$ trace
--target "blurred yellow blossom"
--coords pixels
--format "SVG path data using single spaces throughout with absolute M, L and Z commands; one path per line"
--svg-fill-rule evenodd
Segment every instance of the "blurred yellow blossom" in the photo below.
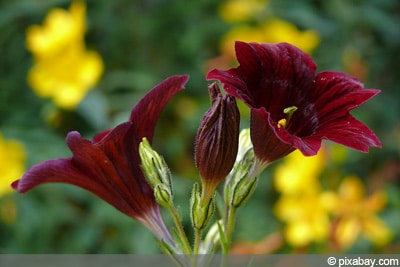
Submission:
M 264 0 L 229 0 L 221 4 L 219 12 L 222 19 L 228 23 L 235 25 L 221 38 L 220 45 L 221 56 L 208 60 L 205 65 L 205 69 L 216 68 L 230 68 L 235 62 L 235 56 L 234 45 L 235 41 L 266 43 L 274 43 L 285 42 L 290 43 L 298 47 L 305 52 L 309 54 L 313 52 L 320 42 L 320 38 L 317 32 L 311 29 L 301 30 L 293 24 L 284 20 L 271 16 L 268 12 L 268 1 Z
M 221 51 L 231 58 L 234 58 L 234 42 L 237 41 L 265 43 L 272 43 L 287 42 L 298 47 L 307 53 L 312 53 L 314 49 L 318 46 L 320 39 L 318 33 L 313 30 L 307 30 L 301 31 L 293 24 L 277 18 L 271 18 L 257 25 L 241 25 L 233 28 L 224 35 L 221 40 Z
M 229 23 L 244 21 L 251 19 L 264 8 L 266 7 L 268 2 L 265 0 L 230 0 L 221 4 L 219 11 L 221 18 L 225 21 Z
M 84 2 L 76 1 L 71 4 L 69 11 L 58 8 L 51 10 L 47 16 L 42 26 L 34 25 L 27 29 L 27 49 L 31 51 L 34 57 L 34 65 L 28 73 L 28 82 L 38 96 L 52 99 L 56 105 L 66 109 L 74 109 L 86 95 L 88 90 L 92 89 L 99 80 L 104 68 L 102 60 L 99 54 L 94 51 L 87 51 L 85 47 L 84 38 L 84 34 L 86 30 L 85 16 L 86 12 L 86 7 Z
M 30 26 L 27 30 L 27 48 L 37 57 L 59 56 L 60 50 L 71 47 L 71 45 L 76 46 L 80 46 L 82 43 L 84 34 L 86 30 L 85 16 L 86 8 L 82 2 L 73 2 L 70 7 L 69 11 L 59 8 L 55 8 L 50 11 L 44 21 L 43 26 L 35 25 Z
M 305 246 L 313 242 L 321 242 L 326 241 L 329 237 L 329 233 L 331 225 L 329 218 L 329 210 L 326 204 L 326 199 L 319 189 L 305 193 L 282 195 L 275 206 L 275 213 L 277 217 L 285 223 L 284 235 L 286 240 L 290 245 L 298 247 Z
M 0 196 L 7 194 L 12 192 L 11 183 L 22 176 L 25 170 L 25 164 L 26 158 L 25 149 L 23 145 L 17 141 L 13 140 L 4 140 L 0 133 Z
M 386 194 L 382 191 L 375 192 L 369 196 L 366 195 L 363 183 L 358 176 L 347 176 L 341 183 L 337 193 L 331 192 L 334 203 L 332 212 L 335 216 L 337 222 L 334 231 L 334 238 L 336 243 L 342 248 L 348 248 L 362 235 L 364 236 L 376 245 L 384 245 L 388 243 L 393 236 L 392 232 L 378 216 L 377 213 L 385 207 L 386 203 Z
M 305 157 L 297 150 L 285 158 L 284 162 L 276 168 L 274 177 L 275 187 L 282 194 L 274 208 L 276 216 L 285 223 L 285 228 L 284 233 L 286 241 L 293 246 L 304 246 L 314 242 L 321 242 L 326 240 L 329 236 L 330 227 L 329 212 L 329 201 L 321 191 L 318 179 L 324 167 L 325 157 L 323 150 L 313 157 Z
M 320 41 L 320 38 L 317 32 L 313 30 L 303 30 L 298 29 L 295 25 L 289 22 L 276 18 L 271 18 L 263 23 L 261 26 L 265 34 L 266 38 L 266 42 L 272 43 L 285 42 L 291 43 L 291 44 L 296 46 L 302 50 L 307 53 L 312 53 L 313 51 L 318 45 Z
M 325 160 L 326 160 L 323 149 L 321 149 L 316 156 L 310 157 L 305 157 L 301 152 L 297 150 L 287 156 L 282 163 L 275 168 L 274 183 L 278 192 L 285 194 L 297 194 L 310 191 L 314 191 L 319 185 L 318 179 L 325 165 Z

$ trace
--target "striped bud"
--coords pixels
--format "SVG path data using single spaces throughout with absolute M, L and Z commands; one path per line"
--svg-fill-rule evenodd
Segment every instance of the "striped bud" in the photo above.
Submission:
M 202 195 L 203 201 L 207 202 L 214 194 L 215 190 L 218 185 L 230 172 L 234 164 L 238 150 L 238 145 L 240 114 L 233 96 L 226 95 L 222 95 L 219 88 L 215 82 L 209 86 L 209 90 L 212 106 L 205 114 L 202 119 L 196 136 L 195 155 L 195 161 L 201 177 L 202 183 Z

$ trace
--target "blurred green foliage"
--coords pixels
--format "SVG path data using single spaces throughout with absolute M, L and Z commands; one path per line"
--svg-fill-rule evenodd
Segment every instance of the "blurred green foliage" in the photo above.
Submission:
M 164 157 L 175 175 L 174 187 L 177 200 L 182 206 L 183 215 L 188 213 L 187 202 L 193 181 L 198 180 L 193 161 L 193 141 L 202 114 L 210 107 L 204 66 L 206 61 L 219 55 L 219 40 L 232 26 L 223 22 L 217 13 L 221 1 L 205 0 L 196 1 L 174 0 L 87 0 L 87 48 L 97 50 L 104 60 L 105 72 L 96 89 L 92 90 L 75 111 L 58 110 L 48 100 L 37 97 L 27 85 L 26 76 L 33 60 L 25 47 L 25 30 L 31 24 L 41 24 L 47 12 L 55 6 L 67 8 L 71 1 L 59 0 L 30 1 L 26 0 L 0 0 L 0 130 L 4 137 L 16 139 L 25 145 L 28 157 L 27 168 L 38 162 L 53 158 L 66 157 L 70 155 L 64 141 L 67 131 L 77 130 L 90 139 L 98 131 L 112 127 L 128 118 L 130 110 L 144 94 L 163 79 L 171 75 L 187 73 L 191 76 L 186 90 L 170 103 L 160 118 L 154 140 L 154 146 Z M 389 252 L 400 252 L 400 141 L 400 2 L 396 0 L 307 0 L 301 1 L 271 0 L 267 11 L 296 25 L 301 29 L 313 29 L 321 36 L 321 43 L 312 55 L 320 70 L 351 70 L 364 73 L 362 80 L 367 88 L 379 88 L 383 92 L 353 114 L 372 128 L 382 140 L 383 149 L 372 149 L 368 155 L 350 151 L 350 157 L 343 166 L 344 170 L 372 180 L 375 187 L 386 186 L 389 196 L 389 204 L 382 216 L 396 234 Z M 0 197 L 0 206 L 15 200 L 17 214 L 15 220 L 6 223 L 0 216 L 0 253 L 151 253 L 159 251 L 151 235 L 140 225 L 85 191 L 66 185 L 45 185 L 23 195 L 13 194 Z M 270 210 L 277 197 L 267 171 L 263 173 L 256 194 L 240 213 L 236 239 L 258 240 L 281 227 Z M 353 252 L 372 252 L 371 248 L 361 242 Z M 356 63 L 350 55 L 350 63 L 343 56 L 356 54 Z

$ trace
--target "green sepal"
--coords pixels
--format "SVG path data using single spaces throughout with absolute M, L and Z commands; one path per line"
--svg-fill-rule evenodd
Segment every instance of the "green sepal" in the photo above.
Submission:
M 190 200 L 190 213 L 192 224 L 192 226 L 196 229 L 200 230 L 204 229 L 210 220 L 213 214 L 215 209 L 215 205 L 214 200 L 215 199 L 211 198 L 205 203 L 202 203 L 201 193 L 199 187 L 200 186 L 196 183 L 195 182 Z
M 158 203 L 163 206 L 167 208 L 173 208 L 172 193 L 166 185 L 162 184 L 157 184 L 154 188 L 154 195 L 157 202 Z

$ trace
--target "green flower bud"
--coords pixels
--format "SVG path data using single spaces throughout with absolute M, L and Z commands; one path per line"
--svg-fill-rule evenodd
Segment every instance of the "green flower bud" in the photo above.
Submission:
M 223 222 L 222 220 L 218 220 L 211 226 L 206 235 L 204 240 L 203 247 L 203 253 L 206 254 L 212 253 L 215 248 L 219 245 L 221 241 L 221 237 L 225 237 L 223 235 Z
M 212 106 L 205 114 L 202 119 L 196 136 L 195 153 L 195 161 L 201 177 L 202 183 L 203 196 L 206 201 L 213 196 L 217 186 L 230 172 L 234 164 L 238 149 L 238 143 L 240 115 L 234 97 L 229 95 L 222 95 L 216 83 L 209 85 L 209 90 Z
M 139 145 L 139 153 L 141 160 L 141 166 L 146 178 L 148 182 L 153 188 L 159 184 L 166 185 L 172 193 L 171 179 L 171 175 L 168 167 L 166 163 L 162 157 L 154 150 L 152 148 L 145 136 L 142 141 Z
M 224 194 L 225 202 L 232 206 L 237 207 L 242 206 L 250 197 L 254 191 L 256 187 L 257 183 L 257 178 L 249 176 L 249 173 L 254 162 L 254 152 L 250 137 L 250 133 L 249 129 L 245 129 L 240 132 L 239 138 L 239 146 L 238 153 L 234 167 L 230 173 L 225 186 L 225 190 Z
M 206 227 L 212 216 L 215 208 L 215 204 L 213 198 L 211 198 L 206 201 L 202 198 L 199 188 L 198 184 L 194 184 L 194 185 L 190 201 L 190 205 L 191 209 L 190 212 L 192 224 L 194 228 L 200 230 Z
M 256 187 L 258 181 L 257 177 L 251 177 L 249 180 L 247 176 L 245 176 L 240 180 L 235 183 L 234 184 L 231 190 L 232 190 L 230 205 L 236 208 L 237 208 L 243 205 L 250 198 L 254 191 Z
M 169 208 L 173 206 L 172 197 L 172 193 L 166 185 L 162 184 L 157 184 L 154 188 L 154 195 L 157 202 L 158 203 L 163 206 L 167 208 Z

